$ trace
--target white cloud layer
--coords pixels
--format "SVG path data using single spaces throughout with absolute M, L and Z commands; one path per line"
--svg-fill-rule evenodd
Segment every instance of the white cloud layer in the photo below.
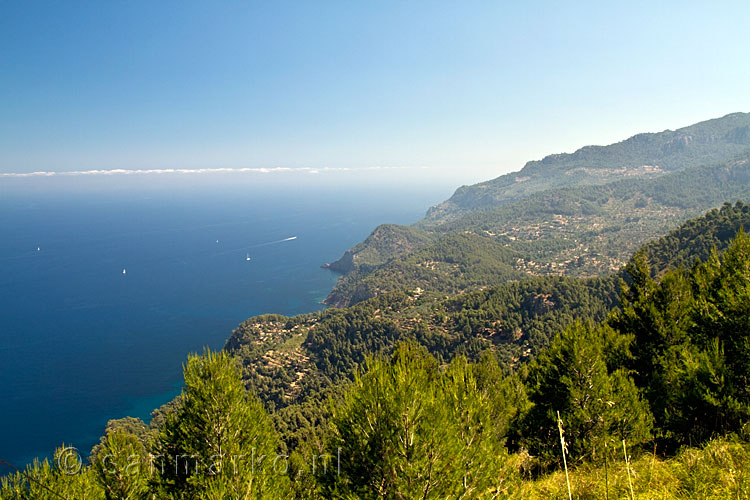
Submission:
M 403 170 L 411 167 L 370 167 L 350 168 L 344 167 L 340 168 L 324 167 L 320 168 L 304 167 L 296 168 L 278 167 L 270 168 L 209 168 L 187 169 L 122 169 L 100 170 L 56 171 L 12 172 L 0 172 L 0 177 L 12 177 L 16 178 L 39 177 L 70 176 L 101 176 L 124 175 L 179 174 L 237 173 L 242 173 L 246 172 L 259 173 L 295 172 L 313 174 L 325 172 L 369 171 L 380 170 Z

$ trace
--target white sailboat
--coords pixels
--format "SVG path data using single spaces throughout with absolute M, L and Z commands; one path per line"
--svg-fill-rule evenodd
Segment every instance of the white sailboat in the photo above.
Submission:
M 251 261 L 251 259 L 248 253 L 246 253 L 246 257 L 245 260 L 247 261 Z
M 126 270 L 127 269 L 123 268 L 122 273 L 124 275 L 126 275 Z

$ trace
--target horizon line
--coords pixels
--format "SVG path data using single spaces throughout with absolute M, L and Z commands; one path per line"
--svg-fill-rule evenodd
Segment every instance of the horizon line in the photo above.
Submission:
M 46 177 L 63 176 L 132 175 L 197 174 L 220 173 L 261 173 L 296 172 L 312 174 L 318 174 L 324 172 L 343 172 L 365 170 L 371 171 L 377 170 L 430 169 L 426 166 L 418 167 L 399 167 L 378 166 L 374 167 L 251 167 L 187 168 L 141 169 L 100 169 L 65 171 L 2 172 L 0 172 L 0 177 L 11 178 Z

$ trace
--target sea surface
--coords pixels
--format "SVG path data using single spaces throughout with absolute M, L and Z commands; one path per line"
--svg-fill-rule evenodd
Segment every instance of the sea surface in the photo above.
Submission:
M 37 457 L 45 457 L 64 442 L 77 447 L 86 457 L 109 419 L 133 415 L 148 421 L 153 410 L 180 392 L 182 364 L 189 352 L 221 348 L 235 326 L 250 316 L 270 312 L 291 315 L 321 309 L 320 303 L 335 283 L 337 276 L 319 265 L 337 259 L 344 250 L 366 237 L 378 223 L 414 223 L 426 209 L 451 193 L 445 186 L 420 187 L 416 184 L 393 189 L 387 186 L 306 188 L 276 185 L 227 190 L 194 188 L 175 194 L 168 189 L 84 191 L 28 190 L 16 193 L 7 187 L 0 198 L 0 459 L 20 467 Z M 0 475 L 11 471 L 0 468 Z

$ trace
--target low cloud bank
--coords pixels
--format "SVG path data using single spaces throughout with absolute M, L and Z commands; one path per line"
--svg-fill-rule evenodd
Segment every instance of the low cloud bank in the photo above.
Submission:
M 313 174 L 318 174 L 324 172 L 374 171 L 375 170 L 399 170 L 408 169 L 413 167 L 365 167 L 353 168 L 343 167 L 339 168 L 327 167 L 317 168 L 307 167 L 293 168 L 283 167 L 261 168 L 251 168 L 214 168 L 180 169 L 169 168 L 165 169 L 122 169 L 100 170 L 56 171 L 12 172 L 0 173 L 0 177 L 15 177 L 19 178 L 38 177 L 71 176 L 101 176 L 124 175 L 177 174 L 235 173 L 251 172 L 257 173 L 295 172 Z

